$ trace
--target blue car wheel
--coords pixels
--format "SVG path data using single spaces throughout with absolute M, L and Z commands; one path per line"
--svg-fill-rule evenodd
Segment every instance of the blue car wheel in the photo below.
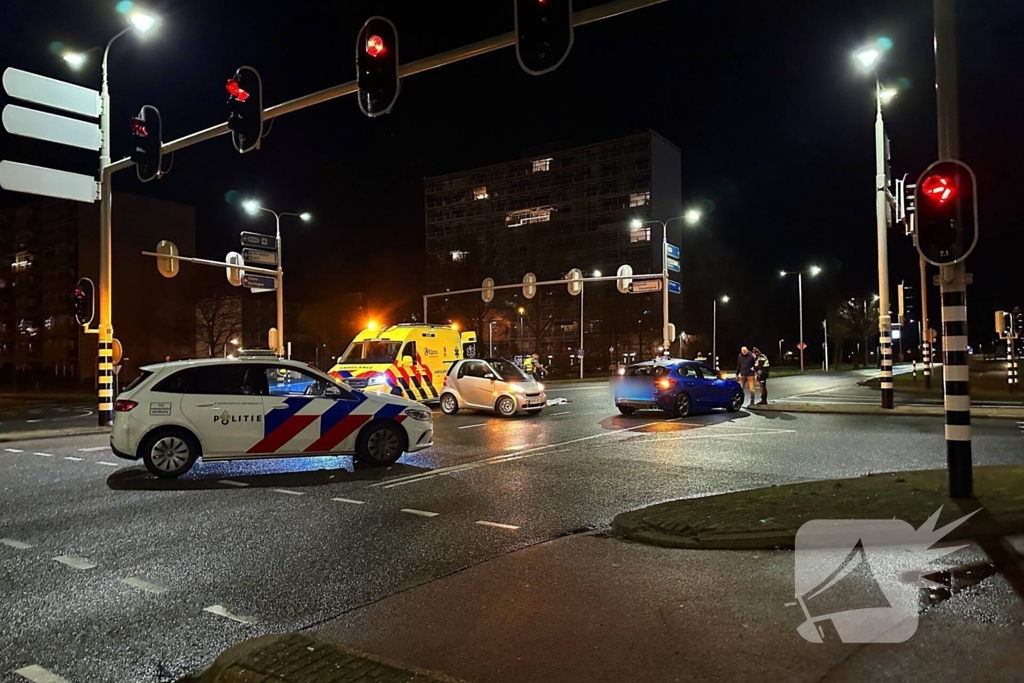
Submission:
M 686 417 L 690 414 L 691 406 L 690 396 L 685 392 L 681 392 L 676 396 L 671 413 L 674 418 Z

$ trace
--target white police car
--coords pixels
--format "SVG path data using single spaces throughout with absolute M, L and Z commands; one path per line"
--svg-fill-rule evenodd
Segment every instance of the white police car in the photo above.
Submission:
M 362 462 L 375 466 L 392 464 L 405 452 L 413 452 L 432 446 L 433 428 L 431 411 L 419 403 L 398 396 L 359 392 L 306 364 L 272 357 L 267 358 L 213 359 L 172 362 L 141 367 L 141 375 L 117 396 L 111 440 L 112 451 L 121 458 L 141 460 L 157 476 L 171 478 L 185 474 L 200 456 L 206 461 L 353 454 Z

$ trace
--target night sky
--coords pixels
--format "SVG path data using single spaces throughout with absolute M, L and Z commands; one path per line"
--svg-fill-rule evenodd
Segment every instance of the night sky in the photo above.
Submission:
M 255 224 L 236 204 L 242 196 L 256 196 L 278 211 L 313 211 L 315 223 L 285 225 L 285 261 L 292 299 L 310 301 L 361 290 L 373 297 L 418 297 L 423 267 L 423 177 L 519 157 L 531 149 L 589 143 L 652 128 L 682 148 L 683 198 L 714 210 L 683 243 L 685 261 L 724 253 L 731 263 L 719 282 L 695 282 L 688 292 L 686 326 L 710 326 L 710 295 L 727 291 L 733 300 L 719 315 L 724 340 L 756 338 L 765 346 L 796 335 L 796 282 L 779 280 L 778 270 L 820 265 L 826 272 L 804 286 L 808 342 L 813 342 L 828 302 L 877 292 L 873 182 L 873 95 L 871 82 L 853 68 L 851 51 L 882 35 L 894 41 L 880 69 L 884 83 L 899 83 L 903 91 L 886 110 L 895 174 L 915 177 L 937 156 L 930 1 L 669 2 L 578 29 L 572 54 L 556 72 L 536 78 L 522 72 L 511 48 L 408 78 L 392 114 L 371 121 L 350 96 L 275 120 L 261 151 L 240 156 L 225 136 L 177 153 L 169 176 L 144 186 L 127 170 L 115 178 L 115 189 L 197 205 L 200 256 L 218 258 L 237 245 L 237 231 L 256 225 L 269 230 L 269 218 Z M 249 0 L 155 0 L 146 7 L 162 16 L 162 25 L 152 37 L 125 36 L 115 45 L 111 59 L 115 159 L 129 152 L 128 119 L 147 102 L 162 109 L 165 141 L 227 120 L 225 81 L 242 63 L 261 70 L 265 104 L 271 105 L 354 79 L 354 39 L 365 18 L 380 13 L 398 25 L 403 63 L 512 30 L 513 0 L 256 3 Z M 1014 187 L 1021 183 L 1024 4 L 1013 0 L 962 0 L 958 4 L 961 156 L 978 174 L 981 228 L 978 248 L 967 263 L 976 283 L 968 290 L 973 339 L 989 340 L 993 309 L 1024 305 L 1024 208 Z M 111 0 L 7 0 L 0 25 L 0 63 L 98 88 L 98 54 L 78 74 L 70 71 L 50 46 L 56 40 L 78 50 L 102 44 L 124 25 Z M 1 134 L 1 158 L 90 173 L 95 156 Z M 917 286 L 916 252 L 898 227 L 890 240 L 892 291 L 903 278 Z M 0 205 L 21 200 L 0 191 Z M 576 10 L 601 3 L 576 0 Z

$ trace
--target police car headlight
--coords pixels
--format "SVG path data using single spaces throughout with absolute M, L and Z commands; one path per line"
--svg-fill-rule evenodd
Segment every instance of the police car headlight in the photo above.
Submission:
M 387 379 L 385 375 L 377 375 L 370 377 L 367 381 L 367 386 L 382 385 L 387 384 Z
M 421 421 L 428 421 L 432 420 L 432 414 L 429 410 L 411 409 L 407 409 L 405 412 L 406 415 L 413 419 Z

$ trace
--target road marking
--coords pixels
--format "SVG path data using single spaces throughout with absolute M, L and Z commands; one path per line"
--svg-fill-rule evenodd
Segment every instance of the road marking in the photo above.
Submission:
M 256 617 L 235 615 L 226 608 L 220 604 L 216 604 L 211 606 L 203 608 L 203 611 L 211 613 L 244 624 L 255 624 L 259 621 Z
M 439 515 L 439 513 L 406 508 L 408 509 L 402 509 L 401 512 L 423 517 L 434 517 Z
M 576 391 L 595 391 L 595 385 L 589 385 L 591 386 L 565 388 L 548 386 L 546 389 L 546 394 L 553 394 Z M 603 384 L 607 387 L 611 385 Z M 602 386 L 601 384 L 596 386 Z
M 109 450 L 110 446 L 97 446 L 95 447 L 91 447 L 81 448 L 77 449 L 81 452 L 93 452 L 98 451 Z
M 81 461 L 84 459 L 77 457 L 71 456 L 67 456 L 63 459 L 71 461 Z
M 365 504 L 365 501 L 358 500 L 345 498 L 332 498 L 333 501 L 359 505 Z
M 33 664 L 16 670 L 12 672 L 34 683 L 70 683 L 68 680 L 37 665 Z
M 517 530 L 521 527 L 512 525 L 498 523 L 487 521 L 480 520 L 474 523 L 478 525 L 491 527 L 503 529 L 508 530 Z
M 478 424 L 466 425 L 458 427 L 458 429 L 467 429 L 485 426 L 488 424 L 486 423 L 480 423 Z
M 245 482 L 241 482 L 228 479 L 221 479 L 223 480 L 218 480 L 218 484 L 219 483 L 231 486 L 240 487 L 246 487 L 250 485 Z
M 86 558 L 82 558 L 71 556 L 58 556 L 52 559 L 67 566 L 81 570 L 85 570 L 93 568 L 98 564 Z
M 24 451 L 19 449 L 9 448 L 4 449 L 8 452 L 13 453 L 23 453 Z
M 146 580 L 140 577 L 128 577 L 130 578 L 121 579 L 121 582 L 125 584 L 141 590 L 157 594 L 162 594 L 166 593 L 168 589 L 158 584 Z
M 295 490 L 281 489 L 275 488 L 270 490 L 288 495 L 299 496 L 304 495 L 304 492 L 294 491 Z
M 564 411 L 563 412 L 553 413 L 551 417 L 571 414 L 571 411 Z
M 17 549 L 28 549 L 33 547 L 32 545 L 12 539 L 6 538 L 0 538 L 0 543 L 9 547 Z
M 26 412 L 29 414 L 41 414 L 43 411 L 40 409 L 28 409 Z
M 45 457 L 54 457 L 53 454 L 46 453 L 42 452 L 35 452 L 34 455 Z
M 117 463 L 106 461 L 97 461 L 96 464 L 100 465 L 116 467 L 117 467 L 121 466 Z
M 43 421 L 43 419 L 29 419 L 25 421 L 27 424 L 38 423 Z
M 506 450 L 510 452 L 515 452 L 520 451 L 529 447 L 528 443 L 523 445 L 517 445 L 508 447 Z

